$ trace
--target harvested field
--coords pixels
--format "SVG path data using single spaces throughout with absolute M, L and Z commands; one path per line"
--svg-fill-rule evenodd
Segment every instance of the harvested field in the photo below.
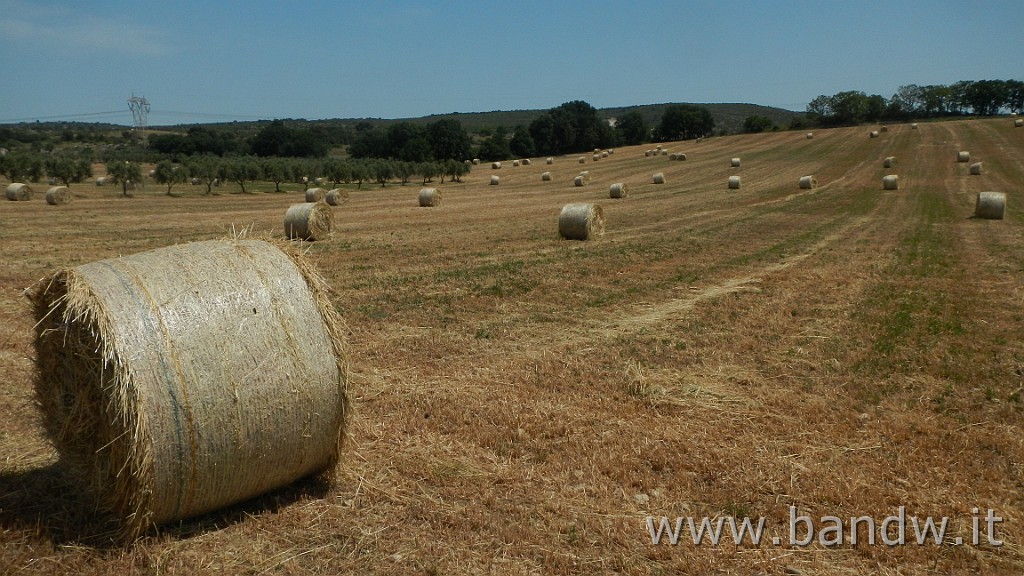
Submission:
M 346 324 L 354 414 L 333 484 L 303 482 L 249 502 L 163 528 L 128 547 L 105 546 L 74 479 L 62 468 L 33 404 L 33 313 L 21 291 L 61 268 L 187 241 L 226 237 L 243 230 L 281 237 L 281 214 L 303 194 L 223 194 L 169 198 L 157 186 L 121 200 L 118 189 L 80 186 L 74 202 L 58 211 L 40 201 L 3 204 L 0 291 L 0 412 L 0 573 L 35 574 L 710 574 L 907 574 L 1024 572 L 1024 341 L 1024 189 L 1024 131 L 1001 119 L 890 125 L 884 138 L 865 138 L 864 128 L 816 129 L 812 140 L 784 132 L 709 138 L 684 163 L 644 156 L 642 147 L 625 148 L 588 166 L 592 186 L 575 188 L 576 154 L 502 173 L 500 190 L 490 186 L 487 165 L 444 187 L 444 210 L 423 210 L 408 199 L 415 186 L 351 187 L 346 209 L 335 212 L 335 235 L 302 248 L 327 281 Z M 824 516 L 885 518 L 906 507 L 907 546 L 860 543 L 789 545 L 790 506 L 822 528 Z M 647 518 L 765 518 L 764 542 L 695 544 L 686 531 L 677 544 L 653 544 Z M 556 226 L 561 207 L 572 202 L 602 203 L 607 231 L 586 243 L 560 240 Z M 977 191 L 1007 192 L 1004 220 L 972 219 Z M 910 518 L 949 519 L 944 544 L 916 544 Z M 884 158 L 899 157 L 900 193 L 881 191 Z M 743 157 L 744 188 L 724 195 L 730 157 Z M 985 160 L 985 173 L 975 177 L 951 159 L 963 148 Z M 1002 546 L 987 542 L 984 515 L 989 509 L 1004 520 L 994 526 Z M 608 186 L 622 182 L 630 196 L 609 203 Z M 794 190 L 794 183 L 809 173 L 819 182 L 814 189 Z M 33 223 L 46 219 L 47 242 L 39 242 Z M 974 519 L 980 518 L 981 543 L 971 544 Z M 652 184 L 654 171 L 664 172 L 666 184 Z

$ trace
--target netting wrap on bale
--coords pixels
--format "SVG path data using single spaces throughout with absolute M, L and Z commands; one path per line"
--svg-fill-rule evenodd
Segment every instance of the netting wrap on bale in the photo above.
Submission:
M 66 269 L 41 282 L 31 294 L 36 318 L 37 395 L 46 429 L 67 465 L 79 472 L 87 492 L 95 497 L 98 509 L 115 521 L 121 539 L 134 540 L 150 527 L 219 509 L 316 474 L 330 475 L 337 462 L 348 415 L 347 364 L 341 320 L 328 299 L 323 281 L 294 249 L 259 240 L 215 240 L 174 246 Z
M 286 212 L 284 220 L 285 236 L 290 239 L 298 239 L 310 241 L 322 240 L 329 236 L 333 228 L 333 213 L 329 205 L 324 202 L 292 204 Z
M 585 203 L 572 203 L 564 206 L 560 213 L 558 223 L 560 237 L 571 240 L 587 240 L 604 234 L 605 223 L 601 205 Z

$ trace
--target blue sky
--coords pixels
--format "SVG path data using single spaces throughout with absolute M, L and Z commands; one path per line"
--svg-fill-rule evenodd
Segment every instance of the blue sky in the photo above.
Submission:
M 0 0 L 0 122 L 61 119 L 132 124 L 126 98 L 134 94 L 150 100 L 150 125 L 274 118 L 404 118 L 452 112 L 550 108 L 571 100 L 584 100 L 598 108 L 669 102 L 748 102 L 801 111 L 817 95 L 855 89 L 889 98 L 901 84 L 950 84 L 959 80 L 1024 79 L 1024 1 L 656 1 L 542 1 L 490 2 L 186 0 L 167 2 L 100 0 Z

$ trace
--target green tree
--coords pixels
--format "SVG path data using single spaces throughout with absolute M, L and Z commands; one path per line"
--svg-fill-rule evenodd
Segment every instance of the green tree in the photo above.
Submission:
M 65 186 L 69 186 L 73 183 L 80 183 L 92 175 L 92 164 L 88 160 L 60 156 L 48 158 L 45 162 L 45 170 L 47 175 L 60 181 Z
M 666 108 L 656 131 L 656 138 L 661 141 L 670 141 L 692 139 L 710 135 L 714 128 L 714 120 L 707 108 L 688 104 L 675 104 Z
M 294 166 L 295 162 L 291 159 L 276 157 L 271 158 L 264 158 L 259 161 L 263 179 L 275 183 L 275 192 L 281 192 L 280 187 L 280 183 L 294 180 L 295 173 Z
M 510 140 L 509 145 L 511 155 L 515 157 L 526 158 L 534 156 L 536 153 L 535 144 L 531 135 L 526 126 L 520 125 L 515 127 L 513 134 Z
M 223 161 L 221 159 L 211 155 L 193 156 L 187 163 L 188 172 L 191 177 L 199 179 L 206 187 L 205 195 L 211 194 L 214 181 L 218 179 Z
M 507 132 L 505 128 L 499 127 L 486 139 L 481 144 L 478 153 L 479 158 L 486 161 L 492 161 L 506 159 L 512 156 L 507 136 Z
M 578 152 L 611 146 L 614 142 L 614 133 L 606 121 L 600 117 L 596 109 L 586 102 L 578 100 L 564 103 L 558 107 L 548 111 L 531 122 L 529 131 L 534 142 L 537 154 L 560 154 Z
M 385 138 L 387 150 L 385 156 L 403 161 L 418 162 L 426 161 L 431 155 L 429 143 L 427 139 L 426 132 L 422 126 L 408 122 L 398 122 L 388 127 Z
M 650 128 L 643 116 L 639 111 L 630 111 L 619 118 L 615 127 L 615 131 L 622 145 L 638 145 L 644 142 L 649 138 Z
M 361 189 L 362 182 L 371 177 L 370 168 L 367 162 L 360 160 L 352 163 L 350 167 L 352 181 L 357 183 L 357 189 Z
M 156 164 L 154 177 L 156 182 L 167 187 L 167 195 L 170 197 L 173 185 L 184 183 L 187 178 L 187 171 L 182 167 L 175 164 L 169 160 L 162 160 Z
M 139 163 L 126 160 L 122 161 L 113 161 L 105 164 L 108 175 L 112 177 L 114 182 L 122 184 L 122 197 L 129 197 L 129 187 L 134 187 L 134 184 L 140 180 L 142 176 L 141 167 Z
M 402 161 L 398 161 L 394 163 L 394 174 L 399 178 L 402 185 L 405 186 L 414 174 L 417 164 L 412 162 Z
M 3 161 L 0 165 L 2 172 L 11 182 L 22 181 L 38 182 L 45 172 L 44 163 L 40 155 L 29 150 L 23 149 L 18 149 L 10 152 L 3 157 Z
M 222 179 L 230 181 L 239 185 L 242 193 L 247 193 L 245 185 L 248 182 L 255 181 L 261 177 L 261 170 L 259 165 L 256 160 L 251 157 L 236 157 L 226 160 L 222 165 L 223 168 L 219 175 Z
M 380 184 L 382 188 L 386 186 L 386 184 L 395 174 L 395 166 L 393 161 L 389 160 L 380 159 L 373 162 L 371 169 L 375 181 Z
M 745 118 L 743 125 L 743 133 L 759 133 L 772 130 L 774 128 L 774 124 L 770 118 L 762 115 L 752 115 Z
M 463 160 L 468 158 L 470 154 L 471 144 L 469 136 L 463 128 L 460 122 L 456 120 L 445 119 L 430 124 L 427 128 L 427 135 L 433 159 L 441 161 L 450 159 Z

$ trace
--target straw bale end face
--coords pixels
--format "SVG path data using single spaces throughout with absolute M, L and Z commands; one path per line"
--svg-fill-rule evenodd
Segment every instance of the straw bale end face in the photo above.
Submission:
M 330 206 L 326 202 L 319 201 L 291 205 L 285 214 L 284 221 L 285 236 L 289 239 L 312 241 L 323 240 L 330 236 L 333 229 L 333 213 Z
M 61 205 L 71 203 L 72 196 L 70 191 L 67 187 L 61 186 L 53 186 L 47 190 L 45 196 L 46 202 L 50 205 Z
M 976 203 L 974 217 L 984 219 L 996 219 L 1000 220 L 1004 218 L 1006 199 L 1006 193 L 989 191 L 979 192 L 976 198 Z
M 892 174 L 894 175 L 887 175 L 883 177 L 883 190 L 899 190 L 898 175 Z
M 347 361 L 341 320 L 327 296 L 324 282 L 294 248 L 258 240 L 222 240 L 179 245 L 62 270 L 38 285 L 31 295 L 35 311 L 36 391 L 46 429 L 66 464 L 80 475 L 86 492 L 95 498 L 98 510 L 115 522 L 120 539 L 131 542 L 152 526 L 203 514 L 256 496 L 314 474 L 330 474 L 337 463 L 348 415 Z
M 580 203 L 572 203 L 564 206 L 560 213 L 558 223 L 559 233 L 562 238 L 570 240 L 588 240 L 604 234 L 605 224 L 602 208 L 598 204 Z
M 418 200 L 420 207 L 437 207 L 441 202 L 441 192 L 435 188 L 424 188 L 420 190 Z
M 15 201 L 26 201 L 31 200 L 34 191 L 29 185 L 22 183 L 10 183 L 5 190 L 5 195 L 8 200 Z

